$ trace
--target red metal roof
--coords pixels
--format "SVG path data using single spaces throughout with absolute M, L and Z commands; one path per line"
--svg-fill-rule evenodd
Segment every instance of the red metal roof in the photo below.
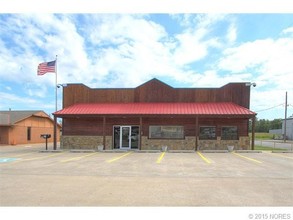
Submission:
M 54 113 L 55 116 L 62 116 L 85 115 L 206 115 L 229 116 L 227 115 L 248 116 L 252 116 L 256 114 L 248 109 L 233 103 L 223 102 L 225 103 L 96 103 L 76 104 L 63 109 Z

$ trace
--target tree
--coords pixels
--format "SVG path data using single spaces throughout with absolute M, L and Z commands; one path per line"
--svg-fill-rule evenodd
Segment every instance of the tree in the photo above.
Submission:
M 281 129 L 282 127 L 282 119 L 273 119 L 275 120 L 271 121 L 270 129 Z
M 260 119 L 256 118 L 255 125 L 255 132 L 262 132 L 267 133 L 272 129 L 281 129 L 282 127 L 282 119 L 276 119 L 269 121 L 271 120 L 265 119 Z M 249 126 L 249 130 L 251 133 L 251 122 Z

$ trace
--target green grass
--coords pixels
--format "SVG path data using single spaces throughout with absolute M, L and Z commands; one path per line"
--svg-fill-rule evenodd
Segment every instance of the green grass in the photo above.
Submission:
M 255 139 L 258 140 L 269 140 L 274 138 L 274 134 L 264 133 L 255 133 Z M 251 136 L 251 133 L 249 135 L 251 139 L 252 134 Z
M 281 150 L 279 151 L 284 151 L 284 149 L 269 147 L 262 146 L 258 145 L 255 145 L 255 150 L 266 151 L 274 151 L 272 150 L 276 151 Z

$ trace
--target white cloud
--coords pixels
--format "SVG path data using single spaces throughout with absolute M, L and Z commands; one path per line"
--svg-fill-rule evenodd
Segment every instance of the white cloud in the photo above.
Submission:
M 293 94 L 293 87 L 292 83 L 293 75 L 293 38 L 285 38 L 256 40 L 251 42 L 247 42 L 235 47 L 226 49 L 223 53 L 224 57 L 218 62 L 218 71 L 224 70 L 234 72 L 236 77 L 243 72 L 253 72 L 253 77 L 250 78 L 250 81 L 256 82 L 257 86 L 256 88 L 252 88 L 251 99 L 253 110 L 259 110 L 269 108 L 284 103 L 285 92 L 288 91 L 289 94 Z M 275 118 L 282 117 L 283 113 L 277 115 L 272 111 L 261 112 L 260 117 L 266 113 L 267 113 L 266 117 Z M 292 95 L 288 97 L 288 102 L 293 104 L 293 98 Z
M 190 33 L 186 33 L 182 34 L 176 36 L 177 39 L 179 43 L 178 47 L 175 51 L 174 56 L 174 61 L 179 65 L 183 65 L 194 62 L 201 59 L 207 55 L 207 45 L 200 41 L 200 40 L 196 34 Z
M 30 83 L 54 85 L 54 77 L 48 76 L 36 77 L 36 68 L 39 62 L 53 60 L 58 53 L 58 82 L 63 83 L 77 82 L 95 86 L 128 86 L 135 86 L 155 76 L 170 76 L 178 80 L 183 79 L 190 75 L 185 66 L 206 57 L 210 48 L 220 47 L 221 42 L 215 37 L 207 37 L 211 27 L 218 21 L 225 19 L 226 15 L 213 15 L 185 16 L 187 26 L 185 30 L 174 37 L 168 35 L 164 27 L 148 19 L 143 15 L 83 15 L 81 21 L 74 15 L 30 14 L 26 15 L 12 15 L 0 30 L 0 32 L 7 35 L 19 47 L 11 49 L 8 44 L 0 41 L 3 50 L 0 54 L 2 62 L 0 73 L 7 80 L 13 81 L 17 78 Z M 5 72 L 9 71 L 9 76 L 5 76 Z M 113 81 L 105 82 L 110 77 Z
M 225 85 L 226 84 L 233 82 L 247 82 L 251 80 L 252 75 L 251 73 L 231 74 L 224 75 L 220 75 L 220 73 L 214 70 L 208 70 L 200 74 L 194 74 L 191 78 L 190 76 L 189 80 L 193 87 L 221 87 Z
M 293 34 L 293 27 L 290 27 L 285 29 L 282 31 L 282 34 Z
M 5 109 L 4 105 L 5 106 L 8 106 L 13 107 L 16 103 L 19 104 L 25 104 L 34 105 L 36 102 L 36 100 L 31 98 L 26 98 L 19 96 L 10 93 L 0 92 L 1 101 L 0 106 L 1 109 Z
M 209 50 L 213 48 L 221 48 L 228 43 L 233 43 L 236 39 L 237 35 L 236 30 L 236 26 L 232 17 L 224 14 L 203 14 L 195 15 L 185 14 L 180 16 L 180 15 L 173 16 L 174 19 L 178 20 L 183 27 L 185 27 L 185 31 L 175 36 L 177 43 L 177 47 L 174 53 L 174 62 L 180 65 L 187 65 L 201 60 L 209 55 Z M 226 36 L 215 35 L 213 31 L 217 23 L 225 21 L 229 26 Z
M 235 24 L 236 23 L 231 23 L 228 29 L 227 35 L 227 39 L 229 43 L 234 43 L 237 38 L 237 28 Z
M 283 31 L 280 39 L 260 39 L 249 42 L 237 43 L 238 37 L 238 29 L 236 17 L 232 15 L 214 14 L 178 14 L 171 16 L 181 28 L 170 34 L 164 26 L 151 20 L 149 15 L 105 14 L 94 15 L 48 14 L 16 14 L 5 16 L 5 19 L 0 19 L 0 77 L 6 81 L 22 84 L 26 89 L 25 95 L 34 100 L 35 96 L 46 97 L 46 93 L 51 90 L 55 83 L 55 74 L 47 74 L 41 77 L 36 75 L 37 66 L 40 62 L 53 60 L 58 53 L 58 83 L 83 83 L 92 87 L 134 87 L 154 77 L 168 78 L 189 86 L 202 87 L 216 87 L 232 82 L 256 81 L 257 87 L 252 89 L 258 92 L 257 97 L 252 97 L 255 104 L 262 103 L 261 99 L 267 100 L 268 92 L 261 93 L 260 88 L 265 88 L 269 85 L 273 85 L 278 96 L 270 96 L 277 99 L 286 87 L 293 92 L 291 82 L 293 70 L 293 40 L 289 37 L 292 32 L 292 28 L 288 28 Z M 15 97 L 5 95 L 9 98 L 18 101 Z M 270 104 L 275 102 L 266 102 Z
M 259 81 L 259 85 L 263 85 L 277 83 L 281 87 L 290 87 L 286 78 L 293 73 L 293 39 L 289 38 L 280 38 L 275 40 L 271 39 L 258 40 L 251 42 L 245 43 L 237 47 L 226 49 L 223 53 L 224 57 L 220 60 L 218 65 L 219 69 L 231 71 L 237 73 L 254 69 L 255 75 L 255 79 Z

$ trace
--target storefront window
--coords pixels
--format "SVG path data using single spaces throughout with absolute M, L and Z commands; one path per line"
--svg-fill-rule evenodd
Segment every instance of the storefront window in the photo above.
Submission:
M 221 138 L 223 140 L 238 140 L 238 134 L 237 127 L 235 126 L 231 126 L 227 127 L 222 127 Z
M 182 126 L 149 126 L 149 138 L 166 139 L 180 139 L 184 138 L 184 127 Z
M 200 127 L 199 139 L 202 140 L 215 140 L 216 138 L 216 127 L 212 126 L 213 127 L 203 126 L 205 127 Z

